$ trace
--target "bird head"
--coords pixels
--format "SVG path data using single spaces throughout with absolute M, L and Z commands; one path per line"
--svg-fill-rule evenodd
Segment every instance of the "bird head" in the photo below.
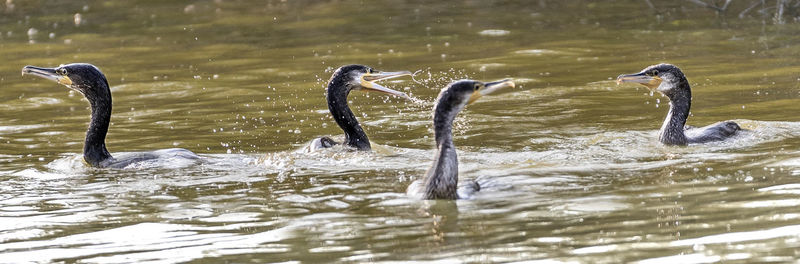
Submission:
M 453 106 L 465 106 L 474 102 L 483 96 L 491 94 L 499 90 L 509 87 L 514 87 L 515 85 L 513 81 L 508 79 L 499 81 L 486 83 L 473 80 L 460 80 L 452 83 L 442 90 L 437 99 L 438 102 Z
M 54 68 L 47 68 L 32 66 L 25 66 L 22 70 L 22 75 L 31 75 L 50 80 L 66 86 L 81 93 L 88 98 L 94 98 L 100 96 L 110 95 L 108 88 L 108 84 L 105 76 L 98 68 L 93 65 L 85 63 L 74 63 L 70 64 L 62 65 Z
M 633 74 L 625 74 L 617 76 L 617 84 L 624 83 L 637 83 L 642 85 L 651 90 L 660 92 L 667 95 L 673 92 L 676 87 L 680 87 L 679 83 L 685 79 L 684 75 L 678 67 L 671 64 L 662 63 L 646 67 L 641 72 Z
M 384 93 L 408 99 L 411 98 L 406 94 L 399 91 L 393 90 L 376 83 L 378 81 L 409 75 L 413 74 L 407 71 L 389 72 L 382 72 L 363 65 L 347 65 L 339 68 L 334 72 L 329 83 L 340 85 L 334 85 L 331 87 L 345 87 L 348 92 L 352 90 L 358 90 Z

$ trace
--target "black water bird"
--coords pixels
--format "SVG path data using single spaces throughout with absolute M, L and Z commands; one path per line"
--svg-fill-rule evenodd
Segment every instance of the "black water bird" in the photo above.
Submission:
M 388 79 L 412 74 L 408 71 L 392 72 L 381 72 L 364 65 L 347 65 L 336 69 L 328 83 L 327 90 L 327 103 L 331 114 L 337 124 L 343 131 L 345 135 L 344 145 L 351 147 L 357 150 L 371 150 L 370 142 L 366 134 L 363 130 L 348 104 L 347 97 L 351 91 L 356 90 L 379 92 L 410 99 L 407 94 L 387 88 L 376 83 L 376 81 Z M 339 143 L 328 137 L 321 137 L 312 141 L 310 145 L 310 149 L 327 148 L 339 144 Z
M 32 75 L 53 81 L 63 85 L 84 95 L 89 102 L 91 110 L 91 120 L 86 135 L 83 153 L 84 160 L 93 167 L 101 167 L 122 168 L 138 162 L 170 158 L 180 158 L 194 160 L 200 157 L 188 150 L 176 148 L 159 150 L 148 152 L 136 152 L 120 155 L 116 158 L 111 155 L 106 147 L 105 141 L 109 126 L 112 109 L 112 99 L 111 92 L 105 75 L 94 65 L 83 63 L 74 63 L 52 68 L 44 68 L 32 66 L 25 66 L 22 70 L 22 75 Z
M 514 87 L 514 83 L 508 80 L 486 83 L 470 80 L 460 80 L 450 84 L 440 92 L 433 110 L 434 115 L 433 119 L 435 139 L 437 150 L 433 163 L 423 179 L 414 181 L 407 189 L 407 195 L 421 199 L 450 199 L 450 200 L 467 198 L 476 191 L 480 190 L 478 183 L 473 181 L 460 188 L 458 186 L 458 158 L 452 136 L 452 130 L 453 122 L 458 113 L 467 105 L 486 95 L 507 87 Z
M 682 71 L 676 66 L 669 64 L 658 64 L 647 67 L 639 73 L 617 76 L 617 83 L 629 82 L 642 84 L 651 90 L 658 91 L 670 99 L 670 109 L 660 130 L 659 141 L 667 145 L 683 145 L 725 140 L 735 135 L 738 131 L 742 130 L 738 124 L 732 121 L 719 122 L 705 127 L 697 128 L 685 125 L 688 118 L 692 98 L 690 85 Z

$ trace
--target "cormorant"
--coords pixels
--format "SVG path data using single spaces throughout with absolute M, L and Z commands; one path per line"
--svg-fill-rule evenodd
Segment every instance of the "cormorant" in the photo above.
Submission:
M 127 153 L 116 158 L 111 155 L 106 148 L 105 141 L 109 126 L 112 109 L 112 101 L 111 92 L 105 75 L 94 65 L 83 63 L 74 63 L 52 68 L 43 68 L 32 66 L 25 66 L 22 70 L 22 75 L 31 75 L 57 82 L 83 94 L 89 102 L 91 109 L 91 120 L 86 135 L 83 153 L 84 160 L 93 167 L 101 167 L 122 168 L 134 163 L 151 160 L 168 158 L 199 159 L 197 155 L 188 150 L 177 148 L 157 150 L 150 152 L 143 152 Z
M 328 83 L 327 89 L 327 102 L 330 112 L 338 126 L 342 129 L 345 135 L 344 144 L 357 150 L 371 150 L 371 146 L 368 138 L 348 105 L 347 98 L 350 92 L 354 90 L 360 90 L 380 92 L 408 99 L 411 99 L 407 94 L 387 88 L 376 83 L 376 81 L 398 77 L 406 75 L 411 75 L 413 73 L 407 71 L 393 72 L 381 72 L 364 65 L 347 65 L 336 69 Z M 333 146 L 339 143 L 328 137 L 321 137 L 312 141 L 310 145 L 311 149 L 328 148 Z
M 458 113 L 467 105 L 484 96 L 506 87 L 514 87 L 514 83 L 510 80 L 505 80 L 487 83 L 471 80 L 460 80 L 450 84 L 440 92 L 433 110 L 434 114 L 433 118 L 435 139 L 437 150 L 433 163 L 423 179 L 414 181 L 407 189 L 407 195 L 422 199 L 452 199 L 467 198 L 476 191 L 480 190 L 478 183 L 473 181 L 458 189 L 458 159 L 452 136 L 452 123 Z
M 734 135 L 737 131 L 742 130 L 738 124 L 732 121 L 719 122 L 705 127 L 697 128 L 685 125 L 689 114 L 692 96 L 689 83 L 682 71 L 677 66 L 663 63 L 650 66 L 638 73 L 618 76 L 617 83 L 629 82 L 642 84 L 651 90 L 655 90 L 670 98 L 670 109 L 660 130 L 659 141 L 667 145 L 683 145 L 724 140 Z

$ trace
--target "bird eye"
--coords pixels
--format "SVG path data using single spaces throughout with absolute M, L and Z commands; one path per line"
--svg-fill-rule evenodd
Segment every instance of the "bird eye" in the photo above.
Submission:
M 67 70 L 63 68 L 59 68 L 61 69 L 57 69 L 57 73 L 61 75 L 67 75 Z
M 369 68 L 368 71 L 368 73 L 374 73 L 374 70 L 371 68 Z
M 657 71 L 659 70 L 655 70 L 655 69 L 651 71 L 650 74 L 652 76 L 657 76 L 659 72 Z
M 482 85 L 480 84 L 475 84 L 474 86 L 474 90 L 479 90 L 480 89 Z

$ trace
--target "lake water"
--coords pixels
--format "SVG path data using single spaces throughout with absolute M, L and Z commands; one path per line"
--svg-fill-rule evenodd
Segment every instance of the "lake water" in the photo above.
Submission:
M 404 260 L 462 262 L 621 263 L 794 262 L 800 252 L 800 23 L 778 24 L 754 11 L 739 20 L 734 12 L 722 16 L 687 2 L 657 3 L 655 12 L 643 1 L 346 1 L 8 1 L 0 13 L 0 262 L 139 263 L 391 262 Z M 90 62 L 106 73 L 115 101 L 107 146 L 112 153 L 181 147 L 203 156 L 201 163 L 113 170 L 88 168 L 80 155 L 90 110 L 83 96 L 55 83 L 19 74 L 24 65 L 53 66 L 73 62 Z M 490 81 L 512 77 L 518 86 L 472 104 L 457 118 L 454 131 L 462 180 L 475 179 L 491 184 L 473 199 L 456 201 L 420 201 L 406 198 L 406 186 L 423 175 L 433 160 L 431 109 L 439 90 L 453 80 L 465 78 Z M 680 65 L 692 84 L 694 100 L 688 124 L 698 126 L 731 119 L 750 131 L 725 142 L 679 147 L 664 146 L 657 141 L 657 132 L 669 107 L 668 99 L 637 85 L 615 85 L 614 78 L 662 61 Z M 315 137 L 343 134 L 327 112 L 324 87 L 335 67 L 355 62 L 386 71 L 412 70 L 416 75 L 382 83 L 421 100 L 417 102 L 353 91 L 350 104 L 373 143 L 373 152 L 359 153 L 336 149 L 305 153 L 302 148 Z

